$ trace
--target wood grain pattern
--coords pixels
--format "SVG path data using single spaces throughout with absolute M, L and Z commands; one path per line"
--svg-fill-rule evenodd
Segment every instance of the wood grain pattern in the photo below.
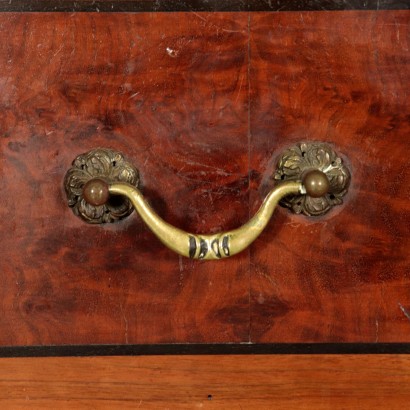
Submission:
M 158 213 L 175 226 L 196 231 L 217 231 L 238 225 L 248 217 L 247 64 L 247 16 L 211 14 L 198 16 L 185 14 L 104 15 L 92 14 L 17 14 L 0 16 L 0 64 L 2 68 L 0 115 L 1 142 L 0 153 L 2 196 L 0 200 L 2 255 L 0 262 L 1 294 L 0 343 L 4 345 L 187 342 L 240 342 L 249 340 L 249 266 L 247 253 L 217 265 L 186 260 L 163 247 L 135 216 L 113 226 L 87 226 L 68 209 L 62 186 L 65 172 L 78 154 L 100 146 L 120 150 L 140 169 L 144 191 Z
M 343 206 L 318 219 L 308 219 L 282 211 L 252 248 L 252 306 L 251 335 L 254 342 L 324 341 L 333 342 L 379 342 L 410 341 L 410 255 L 410 173 L 407 159 L 410 154 L 408 138 L 410 131 L 410 68 L 410 13 L 318 13 L 296 14 L 256 14 L 251 17 L 251 118 L 252 141 L 251 168 L 258 177 L 253 186 L 252 204 L 260 195 L 256 189 L 270 168 L 269 160 L 287 146 L 302 141 L 328 141 L 349 165 L 352 173 L 352 184 Z
M 53 409 L 74 408 L 79 409 L 148 408 L 163 409 L 174 408 L 183 409 L 187 408 L 234 409 L 246 408 L 265 409 L 277 408 L 284 409 L 372 409 L 377 408 L 400 409 L 407 408 L 410 398 L 410 356 L 322 356 L 309 355 L 305 356 L 198 356 L 150 357 L 62 358 L 0 359 L 0 404 L 3 409 Z
M 410 342 L 409 195 L 408 151 L 409 117 L 409 12 L 342 12 L 338 13 L 265 13 L 29 14 L 0 14 L 0 186 L 4 194 L 0 198 L 0 282 L 0 345 L 270 342 Z M 156 211 L 169 222 L 188 231 L 210 233 L 239 226 L 255 211 L 269 186 L 274 160 L 284 147 L 302 140 L 331 141 L 350 165 L 354 181 L 345 205 L 323 218 L 312 220 L 280 210 L 265 233 L 251 249 L 231 259 L 215 262 L 187 261 L 164 248 L 135 216 L 114 226 L 87 226 L 67 208 L 61 182 L 74 156 L 100 146 L 121 150 L 140 170 L 144 192 Z

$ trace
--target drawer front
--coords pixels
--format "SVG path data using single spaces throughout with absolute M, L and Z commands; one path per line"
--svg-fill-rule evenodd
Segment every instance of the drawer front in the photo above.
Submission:
M 0 13 L 0 148 L 1 184 L 0 345 L 209 343 L 410 342 L 409 183 L 410 86 L 409 11 L 345 12 L 99 14 L 95 13 Z M 77 155 L 100 146 L 121 151 L 140 171 L 144 194 L 158 214 L 172 224 L 192 232 L 212 233 L 240 226 L 255 212 L 271 186 L 275 160 L 284 149 L 300 141 L 322 141 L 330 143 L 346 162 L 352 174 L 352 183 L 343 204 L 322 217 L 304 217 L 279 208 L 264 233 L 249 249 L 236 256 L 218 261 L 196 261 L 183 258 L 164 247 L 135 215 L 116 224 L 91 226 L 74 216 L 68 206 L 63 186 L 64 175 Z

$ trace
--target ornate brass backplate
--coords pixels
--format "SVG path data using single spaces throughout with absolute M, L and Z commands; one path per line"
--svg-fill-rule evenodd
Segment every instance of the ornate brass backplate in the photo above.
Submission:
M 98 178 L 110 182 L 114 181 L 119 182 L 125 182 L 137 187 L 139 183 L 139 175 L 137 169 L 132 165 L 126 161 L 121 153 L 109 149 L 101 148 L 97 148 L 78 156 L 73 162 L 65 177 L 64 185 L 68 200 L 68 204 L 72 209 L 75 215 L 79 216 L 87 222 L 96 224 L 114 222 L 124 218 L 131 214 L 134 209 L 132 205 L 128 199 L 122 196 L 112 196 L 105 204 L 97 206 L 89 204 L 84 198 L 83 192 L 85 184 L 93 179 Z
M 350 173 L 346 166 L 343 164 L 342 160 L 328 144 L 320 142 L 312 142 L 308 143 L 300 143 L 293 146 L 284 151 L 278 162 L 277 168 L 274 174 L 274 179 L 281 181 L 294 181 L 301 180 L 306 173 L 312 170 L 318 170 L 323 172 L 327 176 L 330 186 L 328 191 L 325 195 L 318 197 L 314 197 L 307 195 L 300 195 L 288 196 L 281 200 L 280 204 L 298 214 L 302 213 L 309 216 L 318 216 L 327 213 L 333 206 L 342 204 L 344 195 L 346 194 L 350 181 Z

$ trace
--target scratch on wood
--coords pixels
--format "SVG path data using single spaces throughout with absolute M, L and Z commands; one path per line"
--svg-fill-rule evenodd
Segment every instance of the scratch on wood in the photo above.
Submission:
M 239 87 L 236 98 L 235 97 L 235 102 L 236 104 L 239 98 L 242 87 L 243 81 L 243 76 L 240 77 Z
M 226 29 L 222 28 L 221 31 L 229 33 L 242 33 L 242 30 L 234 30 Z
M 398 305 L 403 313 L 410 322 L 410 313 L 400 304 L 402 303 L 398 303 Z
M 193 14 L 200 19 L 206 22 L 207 22 L 207 19 L 203 17 L 198 13 L 196 12 L 192 12 L 192 14 Z
M 375 343 L 377 343 L 379 338 L 379 323 L 377 318 L 375 322 L 376 326 L 376 332 Z
M 130 96 L 129 97 L 127 100 L 129 100 L 135 98 L 136 96 L 140 94 L 140 92 L 136 92 L 134 93 Z

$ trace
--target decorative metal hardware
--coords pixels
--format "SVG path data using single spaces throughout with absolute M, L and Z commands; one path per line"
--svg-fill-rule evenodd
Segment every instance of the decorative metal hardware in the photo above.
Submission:
M 288 149 L 280 158 L 279 165 L 274 177 L 281 182 L 271 190 L 255 215 L 244 225 L 234 230 L 210 235 L 192 234 L 172 226 L 160 218 L 149 205 L 138 188 L 139 179 L 138 172 L 132 165 L 125 161 L 122 154 L 108 149 L 96 149 L 77 157 L 66 175 L 64 183 L 69 205 L 75 214 L 90 223 L 99 223 L 114 222 L 128 216 L 134 208 L 153 233 L 169 248 L 181 255 L 195 259 L 219 259 L 231 256 L 240 252 L 249 246 L 260 234 L 268 223 L 279 201 L 295 212 L 310 215 L 320 215 L 326 212 L 333 206 L 342 202 L 341 197 L 346 193 L 351 175 L 340 159 L 328 145 L 323 143 L 302 143 Z
M 280 181 L 296 181 L 301 180 L 306 173 L 312 170 L 318 170 L 325 174 L 329 182 L 329 187 L 328 192 L 324 195 L 315 196 L 309 195 L 299 195 L 289 196 L 281 200 L 280 204 L 298 214 L 302 213 L 308 216 L 319 216 L 326 213 L 335 206 L 343 203 L 343 197 L 347 192 L 351 177 L 349 171 L 342 160 L 328 144 L 320 142 L 311 142 L 309 143 L 301 143 L 289 148 L 281 155 L 274 175 L 274 179 Z
M 106 181 L 114 181 L 128 183 L 134 187 L 138 187 L 139 181 L 139 175 L 138 170 L 129 163 L 125 161 L 121 153 L 108 149 L 102 148 L 98 148 L 78 156 L 73 162 L 65 177 L 64 185 L 68 200 L 68 204 L 72 209 L 75 215 L 79 216 L 87 222 L 97 224 L 114 222 L 124 218 L 131 214 L 134 209 L 130 201 L 124 197 L 115 196 L 111 197 L 104 204 L 98 205 L 93 205 L 84 198 L 84 188 L 88 182 L 96 178 L 99 178 Z

